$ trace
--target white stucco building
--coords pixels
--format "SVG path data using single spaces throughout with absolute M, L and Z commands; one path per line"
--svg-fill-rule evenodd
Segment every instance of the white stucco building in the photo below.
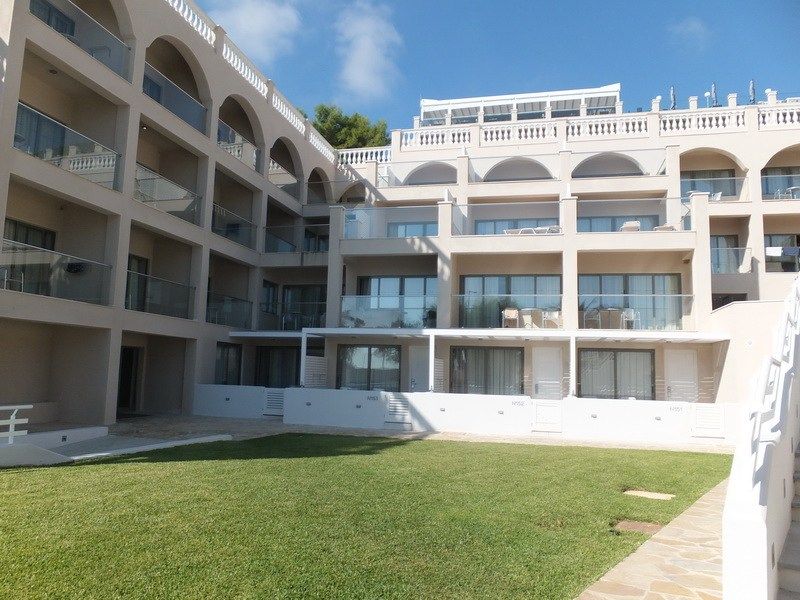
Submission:
M 105 425 L 126 414 L 198 414 L 281 417 L 295 423 L 680 443 L 731 443 L 756 357 L 767 351 L 772 327 L 800 263 L 800 102 L 768 89 L 751 104 L 732 94 L 707 108 L 691 97 L 687 107 L 670 111 L 658 97 L 646 111 L 625 112 L 619 86 L 477 98 L 423 101 L 410 129 L 393 131 L 390 147 L 335 151 L 218 27 L 189 0 L 13 0 L 0 5 L 0 54 L 5 55 L 0 87 L 0 217 L 5 223 L 0 268 L 0 405 L 32 404 L 31 422 L 40 426 Z

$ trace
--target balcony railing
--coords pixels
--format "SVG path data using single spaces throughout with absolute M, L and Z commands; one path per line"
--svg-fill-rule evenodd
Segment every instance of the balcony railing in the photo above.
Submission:
M 667 331 L 682 330 L 684 326 L 684 316 L 688 314 L 691 308 L 692 296 L 687 295 L 619 294 L 580 294 L 579 299 L 579 328 L 584 329 L 638 330 L 652 330 Z
M 413 328 L 436 327 L 436 312 L 437 300 L 436 296 L 342 296 L 341 326 L 357 328 Z
M 326 302 L 292 302 L 290 303 L 282 303 L 268 306 L 262 303 L 260 307 L 259 322 L 259 328 L 268 331 L 299 331 L 305 328 L 318 328 L 325 327 L 326 319 Z
M 274 185 L 282 190 L 289 195 L 296 199 L 300 199 L 300 187 L 299 182 L 296 176 L 280 165 L 273 160 L 271 160 L 269 165 L 268 180 Z
M 722 177 L 718 178 L 686 179 L 681 178 L 681 196 L 687 196 L 692 192 L 705 192 L 709 193 L 711 201 L 733 201 L 742 199 L 742 194 L 744 178 L 740 177 Z
M 503 328 L 549 329 L 562 327 L 561 294 L 468 294 L 455 296 L 459 313 L 459 328 Z
M 30 0 L 30 12 L 50 27 L 91 56 L 105 65 L 121 77 L 128 79 L 131 52 L 130 47 L 77 6 L 68 0 Z
M 149 64 L 145 63 L 143 83 L 143 93 L 157 102 L 200 132 L 205 134 L 207 109 L 198 101 Z
M 88 180 L 110 189 L 116 189 L 117 177 L 117 167 L 121 157 L 118 153 L 48 117 L 23 103 L 18 103 L 18 107 L 14 140 L 14 147 L 20 150 L 65 170 L 72 172 Z
M 800 175 L 768 175 L 761 177 L 762 185 L 762 195 L 763 199 L 768 201 L 775 200 L 796 200 L 800 199 Z
M 344 239 L 378 239 L 399 238 L 434 237 L 438 236 L 438 206 L 410 206 L 408 207 L 384 207 L 354 208 L 346 210 L 344 216 Z
M 4 239 L 0 256 L 0 285 L 4 289 L 57 298 L 103 305 L 108 304 L 108 289 L 110 284 L 112 267 L 106 264 Z
M 145 274 L 128 271 L 127 276 L 127 285 L 125 301 L 125 309 L 182 318 L 192 318 L 195 288 L 187 285 L 174 282 Z
M 260 160 L 261 151 L 258 147 L 221 120 L 219 120 L 217 138 L 218 142 L 218 146 L 233 156 L 252 169 L 257 171 Z
M 769 247 L 765 248 L 766 255 L 765 258 L 765 270 L 768 272 L 791 272 L 793 273 L 800 272 L 800 247 Z
M 134 195 L 136 199 L 157 209 L 192 223 L 197 224 L 200 210 L 201 197 L 193 192 L 137 163 L 135 178 L 135 188 Z
M 560 233 L 558 202 L 521 202 L 520 203 L 486 204 L 469 204 L 453 205 L 453 235 L 539 235 Z
M 717 274 L 726 274 L 747 273 L 751 272 L 752 253 L 750 248 L 711 248 L 711 261 L 712 273 Z
M 244 329 L 249 329 L 252 306 L 252 302 L 242 299 L 211 292 L 209 290 L 207 298 L 207 311 L 206 318 L 207 322 L 222 325 Z
M 241 245 L 248 247 L 252 247 L 257 227 L 250 221 L 225 208 L 218 204 L 214 203 L 213 207 L 212 224 L 212 231 L 218 235 L 225 237 Z
M 265 228 L 265 253 L 294 253 L 298 252 L 313 253 L 323 253 L 328 252 L 329 244 L 329 224 L 310 224 L 303 226 L 273 226 Z

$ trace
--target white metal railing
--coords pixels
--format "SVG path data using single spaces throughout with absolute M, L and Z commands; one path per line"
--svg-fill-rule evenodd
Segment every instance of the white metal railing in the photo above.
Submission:
M 800 413 L 798 403 L 798 388 L 793 385 L 797 359 L 796 351 L 800 335 L 800 279 L 795 279 L 781 315 L 772 354 L 764 358 L 747 410 L 745 425 L 737 441 L 723 515 L 723 584 L 726 600 L 773 600 L 778 594 L 778 564 L 791 521 L 791 504 L 794 494 L 793 473 L 800 426 Z
M 7 445 L 13 445 L 15 437 L 27 435 L 28 431 L 15 429 L 19 425 L 23 425 L 28 424 L 29 418 L 17 418 L 18 411 L 34 409 L 32 405 L 10 405 L 8 406 L 0 406 L 0 412 L 10 412 L 9 418 L 0 420 L 0 426 L 4 427 L 8 427 L 8 431 L 0 431 L 0 438 L 8 438 Z

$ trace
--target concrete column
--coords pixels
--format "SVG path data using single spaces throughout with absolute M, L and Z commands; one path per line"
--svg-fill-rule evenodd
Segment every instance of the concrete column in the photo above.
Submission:
M 683 214 L 681 201 L 680 184 L 680 147 L 676 145 L 670 145 L 666 147 L 665 156 L 665 171 L 667 175 L 667 193 L 665 210 L 666 224 L 674 225 L 679 230 Z
M 252 235 L 255 236 L 253 242 L 253 247 L 256 252 L 265 252 L 265 228 L 267 220 L 268 194 L 263 190 L 258 190 L 254 192 L 254 205 L 251 219 L 254 225 L 254 229 Z
M 450 251 L 452 236 L 453 202 L 449 200 L 443 200 L 438 205 L 439 231 L 439 251 L 437 259 L 437 328 L 448 328 L 453 325 L 452 321 L 457 321 L 458 315 L 458 308 L 453 315 L 454 295 L 459 292 L 455 287 L 457 283 L 453 274 L 454 270 L 452 263 L 453 258 Z
M 557 175 L 562 184 L 561 191 L 561 196 L 571 196 L 572 162 L 572 152 L 568 150 L 559 151 L 559 171 Z
M 435 335 L 430 333 L 429 340 L 428 369 L 429 370 L 428 391 L 433 393 L 435 390 Z
M 112 265 L 111 275 L 109 285 L 109 295 L 108 300 L 109 306 L 124 308 L 127 285 L 127 279 L 128 257 L 130 244 L 131 222 L 130 218 L 126 213 L 121 216 L 109 215 L 106 228 L 106 249 L 105 254 L 107 262 Z
M 332 206 L 330 210 L 330 226 L 328 260 L 328 273 L 326 307 L 326 327 L 339 327 L 343 276 L 343 260 L 340 253 L 340 241 L 343 236 L 344 228 L 344 217 L 345 209 L 341 206 Z
M 193 310 L 193 319 L 200 321 L 205 321 L 207 300 L 208 286 L 210 253 L 208 247 L 197 246 L 193 246 L 191 259 L 190 284 L 195 287 L 195 292 Z
M 573 397 L 577 395 L 577 345 L 575 336 L 571 336 L 569 342 L 569 383 L 568 396 Z
M 260 303 L 263 276 L 261 268 L 255 267 L 251 267 L 248 271 L 248 299 L 252 303 L 251 307 L 250 324 L 251 329 L 259 329 Z
M 135 187 L 135 173 L 137 161 L 137 152 L 140 129 L 140 113 L 128 107 L 118 107 L 117 112 L 117 144 L 115 149 L 121 154 L 117 168 L 116 183 L 117 187 L 126 198 L 134 195 Z
M 696 234 L 696 245 L 692 254 L 691 265 L 691 292 L 693 296 L 691 312 L 694 328 L 698 328 L 700 323 L 706 323 L 712 310 L 711 267 L 710 232 L 709 214 L 708 210 L 709 194 L 705 193 L 692 192 L 690 196 L 691 216 L 692 227 Z
M 118 400 L 119 366 L 120 361 L 122 334 L 121 329 L 116 328 L 108 331 L 108 358 L 106 371 L 105 390 L 105 402 L 103 418 L 103 425 L 109 425 L 114 424 L 116 419 Z
M 214 188 L 216 163 L 211 157 L 202 157 L 198 159 L 198 182 L 197 193 L 201 196 L 200 205 L 200 209 L 198 212 L 198 225 L 206 229 L 211 229 L 213 218 Z
M 306 360 L 307 348 L 307 334 L 303 332 L 301 337 L 300 358 L 299 386 L 300 387 L 305 387 Z
M 577 223 L 577 197 L 567 197 L 560 200 L 560 213 L 559 217 L 564 236 L 564 249 L 562 253 L 562 319 L 564 330 L 574 330 L 578 328 L 578 254 L 576 249 Z
M 469 157 L 466 155 L 461 155 L 457 157 L 457 163 L 456 167 L 457 171 L 457 185 L 460 187 L 469 183 L 470 177 L 470 166 Z

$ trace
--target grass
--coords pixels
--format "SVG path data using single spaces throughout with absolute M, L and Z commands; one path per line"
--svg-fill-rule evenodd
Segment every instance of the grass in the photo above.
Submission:
M 0 589 L 4 597 L 25 598 L 459 598 L 494 598 L 571 599 L 645 540 L 641 533 L 614 534 L 612 524 L 620 518 L 667 523 L 728 474 L 729 456 L 684 453 L 310 435 L 284 435 L 259 439 L 175 448 L 106 461 L 51 468 L 0 471 Z M 663 502 L 622 495 L 629 488 L 675 493 L 675 500 Z

